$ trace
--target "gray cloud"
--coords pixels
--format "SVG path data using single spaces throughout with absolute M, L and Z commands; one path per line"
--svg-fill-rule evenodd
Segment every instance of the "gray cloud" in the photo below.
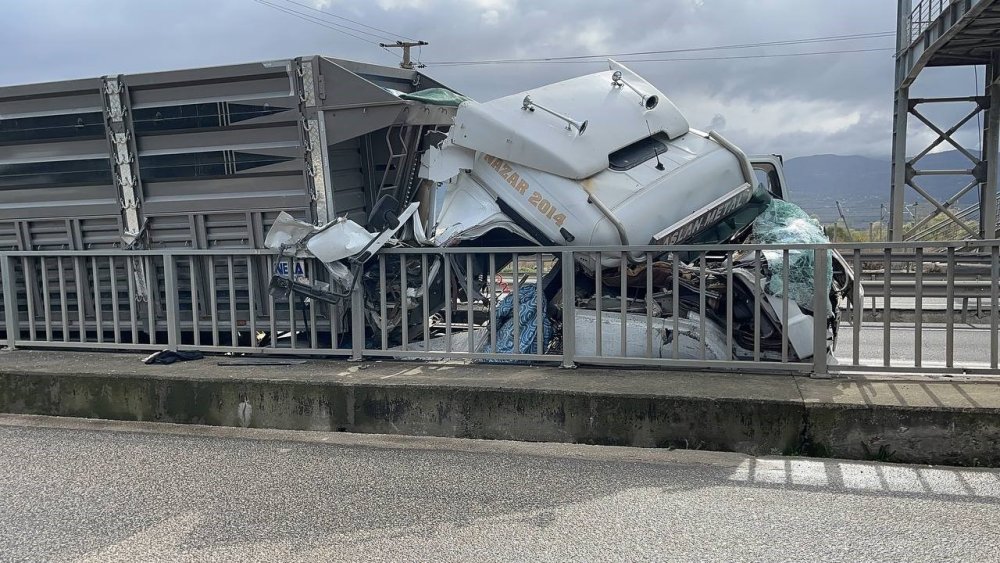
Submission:
M 324 0 L 311 2 L 335 13 L 370 25 L 432 42 L 419 55 L 425 62 L 633 52 L 747 43 L 892 30 L 895 26 L 894 3 L 851 0 L 836 2 L 701 0 L 534 0 Z M 0 36 L 0 51 L 9 54 L 0 70 L 0 85 L 107 74 L 128 73 L 320 54 L 392 65 L 399 61 L 396 54 L 247 0 L 16 0 L 5 3 L 5 33 Z M 826 56 L 629 63 L 675 102 L 693 124 L 710 123 L 753 152 L 780 152 L 790 156 L 817 153 L 885 155 L 889 152 L 893 66 L 890 51 Z M 430 65 L 425 72 L 476 99 L 489 99 L 603 68 L 597 64 L 490 65 L 454 67 Z M 893 46 L 892 37 L 859 41 L 676 54 L 674 58 L 768 54 Z M 917 93 L 936 94 L 972 77 L 954 74 L 921 86 Z

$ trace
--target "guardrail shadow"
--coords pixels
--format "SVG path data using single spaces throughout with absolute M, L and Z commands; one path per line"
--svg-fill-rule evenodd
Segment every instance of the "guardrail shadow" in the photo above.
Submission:
M 855 461 L 803 459 L 797 458 L 752 458 L 743 462 L 728 477 L 729 481 L 758 485 L 797 486 L 818 489 L 834 488 L 863 493 L 882 493 L 932 496 L 943 495 L 973 499 L 1000 500 L 1000 478 L 995 471 L 980 469 L 922 467 Z

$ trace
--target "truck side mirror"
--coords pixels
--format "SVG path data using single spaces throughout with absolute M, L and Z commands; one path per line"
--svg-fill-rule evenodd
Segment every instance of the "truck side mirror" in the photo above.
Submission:
M 370 231 L 381 231 L 398 228 L 400 224 L 399 215 L 401 208 L 400 204 L 397 199 L 390 195 L 385 195 L 378 199 L 369 215 L 367 229 Z

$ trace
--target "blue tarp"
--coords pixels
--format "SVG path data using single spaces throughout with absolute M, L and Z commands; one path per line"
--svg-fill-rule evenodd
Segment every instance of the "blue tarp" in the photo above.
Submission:
M 543 327 L 543 350 L 539 352 L 537 348 L 537 313 L 536 288 L 535 284 L 524 284 L 519 289 L 518 310 L 520 321 L 519 342 L 515 353 L 514 330 L 514 303 L 513 294 L 506 295 L 497 305 L 496 315 L 497 329 L 497 353 L 504 354 L 520 353 L 525 354 L 535 354 L 544 353 L 553 338 L 554 332 L 551 321 L 547 314 L 547 302 L 543 299 L 542 303 Z M 480 348 L 480 352 L 490 352 L 490 345 L 488 338 Z

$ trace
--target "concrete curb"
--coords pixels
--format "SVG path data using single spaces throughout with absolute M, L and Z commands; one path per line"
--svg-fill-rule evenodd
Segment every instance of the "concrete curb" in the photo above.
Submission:
M 7 373 L 0 375 L 0 411 L 8 413 L 300 430 L 329 431 L 650 447 L 666 447 L 731 451 L 760 455 L 780 453 L 794 449 L 800 434 L 803 407 L 790 402 L 608 394 L 530 389 L 505 389 L 427 385 L 343 383 L 316 383 L 282 380 L 199 380 L 172 378 Z
M 431 381 L 386 382 L 379 376 L 351 382 L 343 379 L 301 380 L 272 377 L 194 377 L 144 373 L 105 375 L 84 372 L 50 373 L 0 368 L 0 412 L 9 413 L 278 429 L 368 433 L 731 451 L 753 455 L 791 454 L 938 464 L 1000 466 L 1000 394 L 993 383 L 975 391 L 992 399 L 973 401 L 981 406 L 947 405 L 943 386 L 933 405 L 883 403 L 853 400 L 854 382 L 772 377 L 761 384 L 779 390 L 768 397 L 740 398 L 739 388 L 754 385 L 754 376 L 716 377 L 714 387 L 730 379 L 735 390 L 713 389 L 711 393 L 691 393 L 691 381 L 711 381 L 706 374 L 641 373 L 628 378 L 656 377 L 656 388 L 648 393 L 602 390 L 593 380 L 610 379 L 609 387 L 622 385 L 621 374 L 551 372 L 562 380 L 558 387 L 549 388 L 529 382 L 515 383 L 527 373 L 524 368 L 494 369 L 494 379 L 483 385 L 468 381 L 451 383 L 439 376 Z M 663 379 L 677 381 L 678 393 L 664 391 Z M 894 394 L 907 393 L 904 382 Z M 793 388 L 795 397 L 781 393 Z

